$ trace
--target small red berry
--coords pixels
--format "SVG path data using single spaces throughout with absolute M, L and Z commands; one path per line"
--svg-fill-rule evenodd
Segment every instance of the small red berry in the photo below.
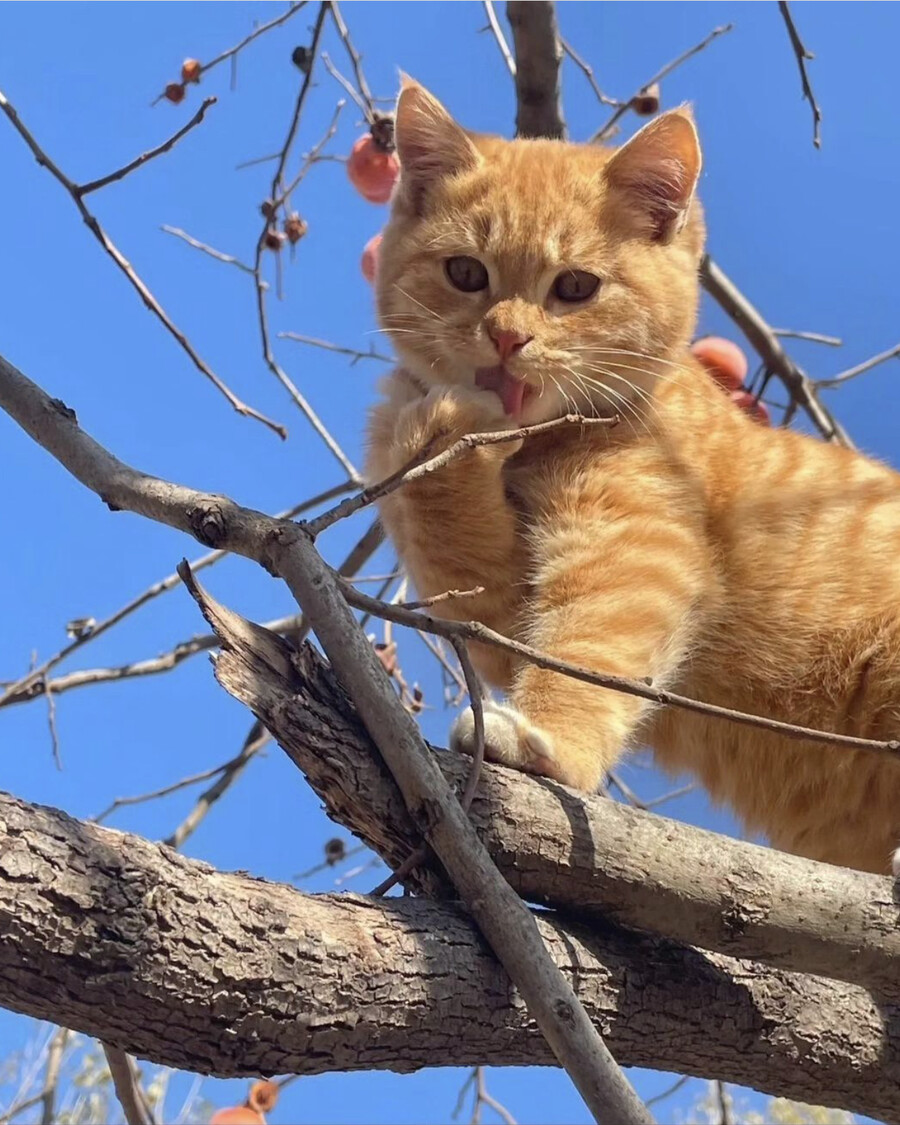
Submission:
M 166 86 L 164 95 L 168 100 L 174 104 L 178 104 L 185 98 L 185 89 L 183 84 L 179 83 L 171 83 Z
M 198 59 L 189 58 L 184 60 L 181 70 L 181 74 L 183 83 L 199 83 L 202 71 L 202 65 Z

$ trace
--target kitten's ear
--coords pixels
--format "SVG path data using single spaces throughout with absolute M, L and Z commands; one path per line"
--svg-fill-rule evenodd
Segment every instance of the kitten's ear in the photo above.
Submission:
M 690 110 L 684 107 L 663 114 L 644 127 L 614 155 L 606 166 L 604 174 L 611 189 L 622 196 L 628 207 L 646 223 L 649 236 L 655 240 L 666 240 L 681 229 L 685 221 L 702 165 L 702 158 L 698 136 Z
M 453 119 L 440 102 L 423 87 L 405 75 L 401 75 L 402 84 L 395 116 L 395 141 L 401 165 L 401 190 L 413 199 L 419 198 L 436 180 L 476 168 L 481 162 L 481 156 L 466 133 Z

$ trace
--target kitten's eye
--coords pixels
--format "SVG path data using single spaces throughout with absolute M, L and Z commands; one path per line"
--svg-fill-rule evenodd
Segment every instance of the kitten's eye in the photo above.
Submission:
M 588 299 L 597 291 L 601 282 L 599 277 L 586 271 L 574 270 L 568 270 L 557 277 L 553 286 L 553 293 L 556 298 L 565 302 L 580 302 Z
M 455 288 L 464 292 L 475 292 L 486 289 L 489 283 L 488 272 L 483 263 L 471 256 L 458 256 L 449 258 L 445 262 L 445 269 L 448 279 Z

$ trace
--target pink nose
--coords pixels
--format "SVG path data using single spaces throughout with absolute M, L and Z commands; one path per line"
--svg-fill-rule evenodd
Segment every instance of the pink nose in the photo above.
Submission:
M 488 329 L 488 333 L 495 346 L 501 361 L 504 362 L 520 351 L 532 340 L 533 336 L 511 330 L 496 330 Z

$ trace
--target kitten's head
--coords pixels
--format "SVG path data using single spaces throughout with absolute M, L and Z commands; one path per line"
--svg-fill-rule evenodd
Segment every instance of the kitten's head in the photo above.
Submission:
M 478 385 L 498 393 L 508 414 L 529 425 L 568 412 L 615 411 L 623 402 L 639 403 L 669 366 L 658 362 L 687 344 L 694 326 L 698 296 L 697 270 L 704 230 L 694 191 L 701 165 L 699 143 L 690 113 L 679 109 L 658 117 L 619 150 L 545 140 L 506 140 L 466 133 L 424 87 L 405 79 L 397 107 L 396 138 L 402 173 L 380 251 L 377 284 L 379 316 L 404 366 L 424 384 Z

